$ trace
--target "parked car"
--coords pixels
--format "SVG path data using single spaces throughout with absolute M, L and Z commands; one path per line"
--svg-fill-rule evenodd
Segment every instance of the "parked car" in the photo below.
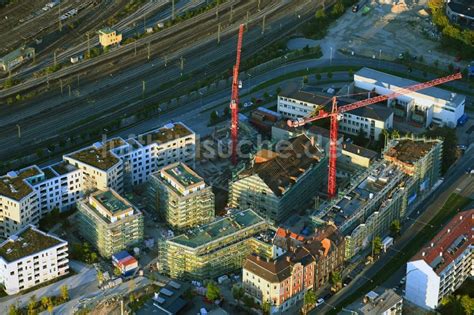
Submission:
M 253 106 L 253 102 L 249 101 L 244 103 L 244 108 L 247 108 Z
M 317 307 L 323 304 L 325 301 L 323 298 L 319 298 L 316 303 L 316 307 Z
M 357 4 L 352 7 L 352 12 L 356 13 L 356 11 L 357 13 L 359 9 L 359 5 Z

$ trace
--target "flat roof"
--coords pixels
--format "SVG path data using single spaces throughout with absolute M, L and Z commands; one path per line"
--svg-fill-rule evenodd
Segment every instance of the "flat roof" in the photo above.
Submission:
M 100 169 L 105 171 L 117 164 L 120 160 L 111 153 L 105 148 L 96 148 L 91 146 L 78 151 L 73 153 L 66 156 L 79 161 L 86 164 Z
M 105 27 L 101 29 L 97 32 L 100 33 L 105 34 L 109 34 L 117 31 L 115 31 L 115 30 L 109 27 Z
M 182 123 L 179 122 L 175 123 L 170 123 L 160 128 L 138 136 L 137 139 L 142 145 L 148 145 L 154 143 L 160 144 L 175 140 L 179 138 L 188 136 L 193 134 L 193 131 L 192 131 Z
M 463 253 L 466 248 L 474 244 L 474 209 L 458 213 L 448 224 L 429 242 L 423 246 L 420 250 L 410 261 L 423 260 L 439 275 L 449 264 Z
M 64 175 L 72 172 L 77 170 L 77 169 L 74 165 L 70 164 L 65 161 L 60 162 L 60 163 L 52 165 L 51 168 L 59 175 Z
M 0 58 L 0 63 L 8 63 L 26 54 L 34 53 L 34 48 L 26 47 L 21 47 L 7 54 Z
M 187 190 L 204 184 L 204 180 L 196 173 L 184 163 L 178 162 L 173 164 L 172 164 L 161 169 L 160 174 L 166 179 L 173 182 L 173 184 L 177 186 L 178 192 L 182 192 L 183 190 Z
M 399 295 L 392 289 L 385 289 L 381 287 L 377 287 L 374 291 L 371 291 L 366 294 L 368 300 L 365 304 L 362 298 L 347 306 L 347 309 L 356 311 L 357 314 L 366 315 L 377 315 L 382 314 L 394 306 L 398 304 L 403 303 L 403 298 Z M 347 314 L 347 312 L 342 312 L 338 314 Z
M 35 176 L 41 175 L 41 171 L 35 166 L 30 167 L 26 168 L 19 171 L 13 171 L 4 176 L 0 177 L 0 195 L 19 201 L 23 198 L 30 194 L 34 190 L 26 183 L 25 179 Z
M 333 95 L 321 93 L 315 93 L 307 91 L 301 90 L 294 90 L 292 91 L 282 91 L 279 95 L 280 97 L 284 97 L 293 99 L 317 105 L 320 105 L 325 104 L 331 100 L 332 96 Z
M 369 79 L 373 80 L 372 84 L 392 90 L 395 88 L 400 88 L 409 86 L 420 83 L 420 82 L 415 81 L 403 78 L 393 75 L 378 71 L 370 68 L 364 67 L 355 73 L 355 76 L 360 76 Z M 460 105 L 465 99 L 465 96 L 460 94 L 448 91 L 440 88 L 435 87 L 431 87 L 410 94 L 426 95 L 431 97 L 445 100 L 450 102 L 456 107 Z
M 230 214 L 230 215 L 216 220 L 199 228 L 190 229 L 185 233 L 171 239 L 169 241 L 192 248 L 196 248 L 203 245 L 238 232 L 251 226 L 264 222 L 264 219 L 262 218 L 253 211 L 249 209 Z
M 101 191 L 91 196 L 93 198 L 112 215 L 115 215 L 119 213 L 128 210 L 133 206 L 121 197 L 118 197 L 118 194 L 114 193 L 110 190 L 106 191 Z
M 43 232 L 37 229 L 32 226 L 28 226 L 27 228 L 12 236 L 0 245 L 0 256 L 4 258 L 7 262 L 11 262 L 47 249 L 62 243 L 66 242 L 56 237 Z
M 342 145 L 342 150 L 361 156 L 370 159 L 377 157 L 377 152 L 373 151 L 357 145 L 349 143 L 344 142 Z

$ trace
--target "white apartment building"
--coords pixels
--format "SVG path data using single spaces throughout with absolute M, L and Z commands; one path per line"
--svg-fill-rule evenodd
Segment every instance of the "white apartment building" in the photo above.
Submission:
M 407 263 L 405 293 L 405 298 L 411 302 L 421 307 L 429 310 L 433 310 L 437 308 L 442 298 L 452 293 L 459 288 L 466 278 L 474 276 L 474 232 L 473 228 L 474 224 L 474 210 L 470 210 L 459 213 L 424 247 Z
M 96 190 L 106 190 L 110 188 L 118 192 L 122 192 L 124 188 L 146 182 L 150 174 L 169 164 L 176 162 L 184 162 L 194 167 L 195 157 L 196 136 L 193 131 L 181 123 L 172 123 L 157 129 L 127 140 L 116 138 L 106 141 L 96 143 L 90 146 L 65 155 L 62 162 L 47 166 L 41 169 L 34 165 L 17 171 L 11 171 L 0 177 L 0 239 L 8 237 L 29 224 L 37 224 L 42 216 L 56 208 L 62 211 L 72 207 L 88 192 Z
M 298 90 L 291 92 L 282 92 L 278 95 L 277 106 L 277 112 L 281 114 L 285 118 L 293 119 L 296 118 L 300 118 L 308 116 L 317 110 L 321 106 L 330 102 L 332 96 L 328 94 L 326 95 L 320 95 L 305 91 Z
M 380 105 L 371 105 L 348 112 L 344 113 L 342 118 L 339 122 L 339 131 L 352 135 L 359 135 L 361 130 L 366 138 L 377 141 L 382 133 L 384 129 L 389 130 L 393 129 L 393 111 L 389 108 L 384 107 Z
M 110 150 L 123 161 L 124 165 L 125 181 L 125 185 L 135 185 L 147 182 L 150 174 L 157 171 L 163 167 L 176 162 L 183 162 L 193 167 L 195 163 L 196 139 L 195 133 L 189 128 L 182 123 L 170 123 L 158 129 L 146 133 L 132 139 L 125 140 L 121 138 L 116 138 L 109 141 Z
M 43 232 L 37 229 L 33 226 L 27 226 L 16 234 L 11 236 L 0 245 L 0 282 L 5 288 L 6 293 L 11 295 L 64 275 L 68 274 L 69 270 L 68 249 L 68 243 L 57 237 Z
M 347 134 L 358 135 L 362 129 L 366 138 L 378 140 L 383 129 L 393 129 L 393 110 L 378 105 L 374 105 L 354 110 L 343 114 L 343 118 L 339 122 L 339 131 L 343 132 Z M 277 106 L 277 110 L 284 118 L 293 119 L 307 117 L 317 113 L 315 112 L 324 107 L 328 110 L 331 103 L 331 99 L 332 95 L 326 94 L 315 94 L 310 92 L 297 90 L 293 92 L 282 92 L 278 97 Z M 338 98 L 338 105 L 341 106 L 356 101 L 350 99 Z
M 109 150 L 108 146 L 98 142 L 91 146 L 87 147 L 66 155 L 62 158 L 66 161 L 82 171 L 83 179 L 83 191 L 102 190 L 106 190 L 107 188 L 111 188 L 119 192 L 123 192 L 123 163 L 121 159 Z
M 455 129 L 459 119 L 464 115 L 464 110 L 466 97 L 462 95 L 435 87 L 432 87 L 405 95 L 402 95 L 388 101 L 388 107 L 393 108 L 395 116 L 408 121 L 416 122 L 426 127 L 433 123 L 439 125 L 445 125 Z M 401 88 L 417 84 L 418 82 L 402 78 L 381 72 L 368 68 L 363 68 L 354 74 L 354 86 L 355 92 L 361 91 L 366 91 L 380 95 L 386 95 L 396 91 Z

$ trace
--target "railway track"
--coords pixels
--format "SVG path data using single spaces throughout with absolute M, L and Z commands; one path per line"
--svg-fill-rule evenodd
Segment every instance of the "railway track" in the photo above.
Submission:
M 65 115 L 74 115 L 78 117 L 86 117 L 84 114 L 93 109 L 96 114 L 108 113 L 102 118 L 98 118 L 90 121 L 94 126 L 105 121 L 110 121 L 110 117 L 115 117 L 136 108 L 137 104 L 132 103 L 128 104 L 123 101 L 140 95 L 138 87 L 131 89 L 124 88 L 123 84 L 127 84 L 123 82 L 114 86 L 113 95 L 108 96 L 101 101 L 101 108 L 97 107 L 93 100 L 97 96 L 104 92 L 99 91 L 95 94 L 92 93 L 87 97 L 88 103 L 84 97 L 79 100 L 68 102 L 67 106 L 55 109 L 53 115 L 47 111 L 35 116 L 33 119 L 27 119 L 21 123 L 25 123 L 33 127 L 32 134 L 35 135 L 41 134 L 38 128 L 34 128 L 46 115 L 50 116 L 50 125 L 54 126 L 64 120 Z M 162 99 L 175 94 L 177 89 L 182 89 L 193 82 L 183 82 L 176 85 L 174 88 L 142 101 L 140 107 L 149 102 L 156 102 L 156 98 Z M 244 43 L 244 47 L 250 46 L 255 47 L 264 47 L 273 40 L 273 36 L 258 38 L 258 35 L 256 40 L 247 39 Z M 208 69 L 209 74 L 221 72 L 231 65 L 233 58 L 226 58 L 227 62 L 223 61 L 221 66 Z M 163 73 L 164 76 L 169 76 L 174 77 L 179 76 L 179 69 L 175 67 Z M 212 58 L 212 51 L 215 45 L 207 50 L 199 51 L 207 58 Z M 198 62 L 188 69 L 186 72 L 199 70 L 203 65 Z M 206 46 L 213 46 L 208 43 L 213 40 L 213 35 L 209 35 L 208 41 L 195 49 L 199 50 Z M 225 50 L 227 55 L 233 54 L 233 50 L 223 45 L 222 46 L 222 54 Z M 40 142 L 53 135 L 44 134 L 44 138 L 36 138 L 34 142 Z M 0 138 L 7 134 L 6 130 L 12 128 L 2 128 L 2 132 L 0 132 Z M 276 17 L 280 16 L 284 16 L 276 10 Z M 291 27 L 285 27 L 285 31 L 291 31 Z M 280 33 L 280 31 L 273 29 L 272 33 Z M 235 31 L 234 26 L 229 26 L 229 29 Z M 229 45 L 235 44 L 231 39 Z M 258 28 L 253 34 L 258 34 Z M 77 129 L 71 129 L 71 131 L 77 131 Z M 217 50 L 220 55 L 221 51 Z

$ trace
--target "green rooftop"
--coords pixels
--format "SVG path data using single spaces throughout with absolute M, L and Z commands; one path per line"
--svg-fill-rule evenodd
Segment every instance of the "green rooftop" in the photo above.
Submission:
M 168 142 L 183 137 L 187 136 L 192 134 L 192 131 L 191 131 L 181 123 L 175 123 L 171 124 L 168 124 L 158 130 L 143 134 L 138 137 L 138 141 L 143 145 L 148 145 L 153 143 L 157 143 L 159 144 Z
M 172 239 L 169 241 L 189 247 L 195 248 L 219 239 L 236 233 L 244 229 L 265 221 L 252 210 L 245 210 L 234 213 L 227 217 L 222 218 L 199 228 L 188 230 L 187 232 Z
M 77 170 L 77 169 L 75 166 L 64 161 L 61 162 L 50 167 L 54 170 L 54 171 L 60 175 L 64 175 Z
M 42 251 L 52 247 L 61 243 L 59 239 L 43 233 L 35 229 L 28 227 L 28 228 L 16 236 L 12 236 L 7 240 L 0 245 L 0 256 L 8 262 L 12 262 L 19 259 Z
M 37 167 L 33 166 L 24 169 L 16 172 L 16 176 L 6 176 L 0 177 L 0 195 L 19 201 L 33 191 L 29 185 L 24 180 L 31 177 L 36 176 L 41 174 Z
M 93 196 L 103 207 L 113 215 L 131 208 L 131 205 L 118 198 L 109 190 L 107 191 L 101 192 Z
M 93 147 L 89 147 L 75 153 L 68 155 L 69 157 L 89 165 L 100 169 L 105 171 L 109 169 L 118 163 L 119 159 L 113 155 L 106 149 L 97 149 Z
M 97 32 L 100 34 L 110 34 L 116 31 L 114 30 L 113 29 L 109 27 L 106 27 L 101 29 Z

